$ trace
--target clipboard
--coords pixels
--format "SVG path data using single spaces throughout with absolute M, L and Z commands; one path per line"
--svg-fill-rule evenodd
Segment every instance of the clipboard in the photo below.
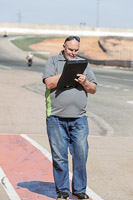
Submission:
M 61 89 L 61 90 L 66 89 L 73 88 L 71 87 L 76 87 L 79 83 L 74 80 L 77 76 L 77 74 L 83 74 L 83 73 L 86 68 L 88 64 L 88 60 L 84 59 L 82 60 L 69 60 L 69 61 L 67 60 L 64 66 L 62 74 L 57 84 L 57 89 Z

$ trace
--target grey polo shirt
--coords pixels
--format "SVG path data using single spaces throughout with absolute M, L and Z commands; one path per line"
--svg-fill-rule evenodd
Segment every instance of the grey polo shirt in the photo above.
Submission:
M 78 118 L 85 115 L 86 113 L 87 98 L 87 94 L 83 87 L 79 84 L 76 88 L 70 88 L 59 92 L 56 88 L 50 90 L 46 88 L 45 96 L 46 98 L 46 109 L 47 117 L 52 116 L 54 116 L 66 118 Z M 66 62 L 62 53 L 62 50 L 59 55 L 50 57 L 46 63 L 45 66 L 43 74 L 43 80 L 46 78 L 62 73 L 65 62 Z M 88 65 L 84 72 L 84 75 L 86 75 L 87 80 L 91 82 L 97 83 L 95 76 L 92 70 L 88 63 Z M 80 59 L 79 57 L 76 59 Z

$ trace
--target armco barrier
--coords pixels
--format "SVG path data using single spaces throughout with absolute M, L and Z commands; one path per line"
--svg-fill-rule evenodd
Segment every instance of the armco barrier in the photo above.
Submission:
M 120 60 L 95 60 L 87 58 L 89 62 L 89 63 L 97 65 L 110 66 L 115 66 L 127 68 L 132 68 L 132 65 L 130 60 L 122 60 L 124 61 Z
M 109 66 L 115 66 L 120 67 L 129 68 L 133 69 L 133 61 L 131 60 L 102 60 L 92 59 L 88 57 L 81 54 L 79 56 L 88 60 L 90 64 L 98 65 Z

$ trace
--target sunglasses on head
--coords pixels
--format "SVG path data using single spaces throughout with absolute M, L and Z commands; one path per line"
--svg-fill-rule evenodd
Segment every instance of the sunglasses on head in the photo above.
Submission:
M 70 36 L 66 38 L 64 44 L 68 41 L 74 40 L 75 39 L 79 42 L 80 42 L 80 38 L 77 36 Z

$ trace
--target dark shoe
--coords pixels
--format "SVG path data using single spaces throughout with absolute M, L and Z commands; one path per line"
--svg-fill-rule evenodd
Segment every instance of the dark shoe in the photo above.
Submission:
M 89 196 L 87 194 L 83 193 L 72 193 L 72 196 L 78 199 L 83 200 L 89 199 Z
M 57 200 L 69 200 L 69 194 L 64 192 L 60 192 L 57 197 Z

